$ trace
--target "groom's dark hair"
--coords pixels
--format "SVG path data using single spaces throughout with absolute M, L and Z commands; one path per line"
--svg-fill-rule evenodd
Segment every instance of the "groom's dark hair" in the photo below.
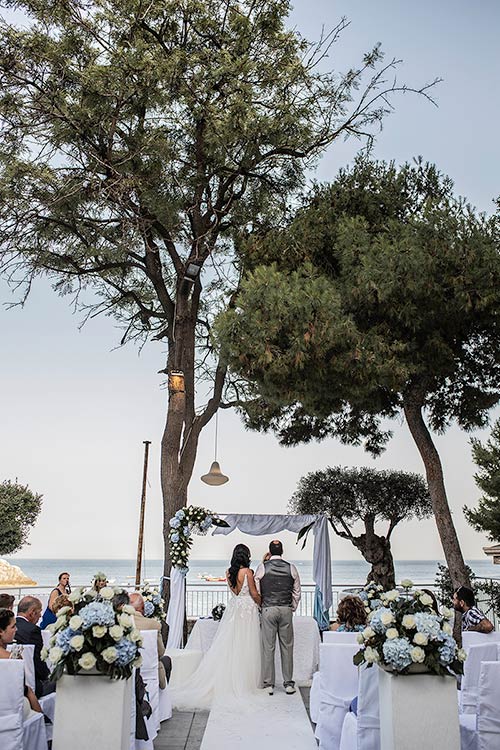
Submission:
M 271 555 L 279 555 L 279 556 L 283 555 L 283 546 L 280 540 L 274 540 L 270 542 L 269 547 L 269 551 Z

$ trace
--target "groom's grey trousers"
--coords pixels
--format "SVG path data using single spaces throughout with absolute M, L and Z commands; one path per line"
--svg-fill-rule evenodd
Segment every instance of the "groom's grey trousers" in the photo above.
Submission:
M 262 663 L 262 680 L 264 687 L 275 686 L 275 656 L 276 636 L 279 640 L 284 686 L 293 685 L 293 645 L 294 641 L 293 626 L 293 612 L 291 606 L 271 606 L 262 608 L 261 621 Z

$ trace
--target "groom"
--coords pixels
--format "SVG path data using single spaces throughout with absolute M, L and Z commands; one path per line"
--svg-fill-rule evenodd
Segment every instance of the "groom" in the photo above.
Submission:
M 274 694 L 275 674 L 275 656 L 276 636 L 279 640 L 284 688 L 287 694 L 295 694 L 295 684 L 293 680 L 293 645 L 294 639 L 292 619 L 301 597 L 301 591 L 299 575 L 294 565 L 282 559 L 283 547 L 279 540 L 273 540 L 269 546 L 269 559 L 259 565 L 254 575 L 256 586 L 262 596 L 261 634 L 262 674 L 262 682 L 269 695 Z

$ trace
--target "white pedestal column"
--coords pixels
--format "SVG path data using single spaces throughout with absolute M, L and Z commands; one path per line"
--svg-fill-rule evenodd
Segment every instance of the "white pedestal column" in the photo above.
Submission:
M 460 750 L 460 738 L 456 680 L 451 677 L 443 677 L 427 674 L 403 675 L 395 675 L 379 669 L 380 724 L 381 750 L 422 750 L 422 748 L 439 748 L 439 750 Z
M 122 680 L 110 680 L 106 675 L 84 674 L 73 676 L 64 674 L 57 684 L 53 739 L 53 750 L 128 750 L 130 746 L 131 721 L 132 679 Z

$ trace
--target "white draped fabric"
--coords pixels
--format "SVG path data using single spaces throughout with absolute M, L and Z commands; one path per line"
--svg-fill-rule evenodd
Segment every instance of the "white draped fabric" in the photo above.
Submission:
M 181 569 L 176 567 L 172 567 L 170 579 L 170 599 L 166 619 L 169 629 L 168 638 L 166 648 L 171 649 L 180 648 L 182 641 L 185 607 L 185 582 L 187 569 Z

